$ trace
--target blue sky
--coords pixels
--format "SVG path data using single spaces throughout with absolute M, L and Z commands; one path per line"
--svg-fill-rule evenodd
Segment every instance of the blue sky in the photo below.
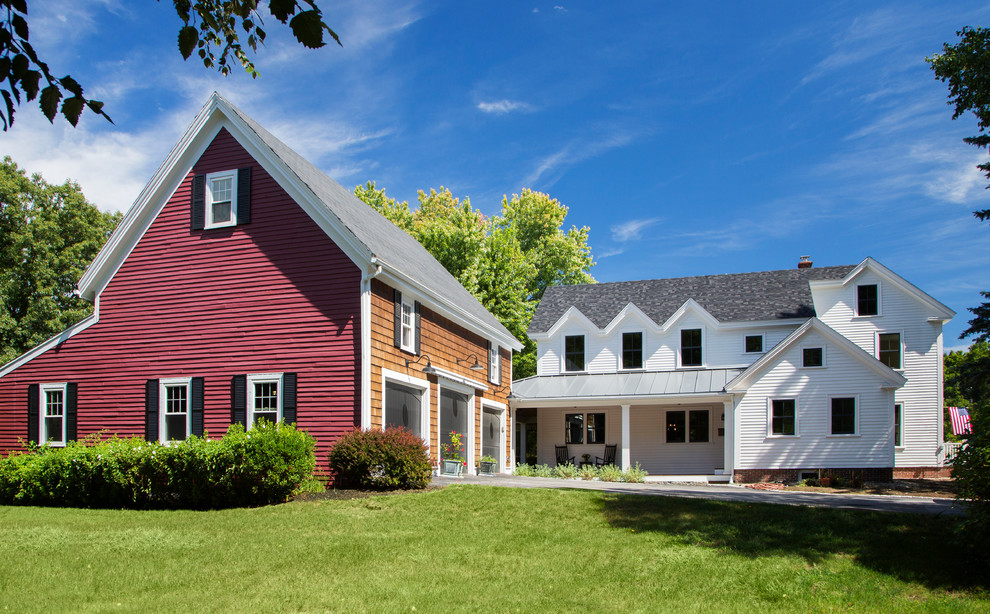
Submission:
M 987 154 L 961 142 L 977 130 L 971 115 L 952 122 L 945 84 L 936 81 L 924 60 L 965 25 L 988 25 L 990 9 L 985 2 L 708 2 L 372 1 L 320 2 L 344 46 L 306 51 L 270 16 L 266 21 L 268 44 L 255 57 L 262 76 L 254 80 L 239 72 L 226 79 L 178 55 L 174 41 L 180 24 L 169 3 L 149 0 L 49 0 L 31 3 L 31 40 L 57 74 L 71 73 L 94 99 L 102 99 L 115 124 L 87 115 L 74 130 L 63 121 L 51 126 L 33 107 L 20 107 L 14 128 L 3 136 L 3 153 L 50 181 L 76 180 L 89 199 L 105 210 L 126 210 L 213 90 L 217 90 L 349 189 L 370 179 L 401 200 L 415 201 L 417 190 L 445 186 L 489 215 L 498 212 L 502 197 L 526 187 L 549 193 L 571 208 L 567 223 L 589 227 L 597 280 L 609 281 L 792 268 L 805 253 L 819 266 L 856 263 L 870 255 L 959 312 L 946 329 L 946 347 L 966 346 L 957 339 L 982 291 L 990 288 L 990 232 L 970 212 L 990 206 L 986 180 L 975 167 Z

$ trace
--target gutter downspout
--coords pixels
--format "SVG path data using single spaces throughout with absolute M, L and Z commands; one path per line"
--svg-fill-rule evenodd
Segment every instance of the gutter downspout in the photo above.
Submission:
M 360 307 L 361 347 L 361 429 L 369 429 L 371 425 L 371 289 L 371 280 L 378 276 L 382 271 L 382 267 L 373 255 L 369 264 L 375 269 L 370 272 L 363 272 L 360 285 L 361 299 Z

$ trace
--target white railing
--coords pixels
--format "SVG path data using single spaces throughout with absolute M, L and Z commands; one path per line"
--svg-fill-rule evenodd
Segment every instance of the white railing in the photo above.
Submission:
M 956 457 L 963 444 L 960 442 L 943 442 L 942 449 L 942 464 L 951 464 L 952 460 Z

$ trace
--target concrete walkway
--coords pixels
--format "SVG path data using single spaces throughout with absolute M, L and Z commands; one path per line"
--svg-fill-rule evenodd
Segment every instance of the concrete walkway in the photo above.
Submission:
M 673 483 L 623 483 L 498 475 L 493 477 L 483 476 L 466 476 L 461 478 L 435 477 L 432 484 L 439 485 L 468 484 L 521 488 L 546 488 L 596 490 L 615 493 L 679 497 L 755 503 L 765 503 L 810 506 L 888 512 L 903 512 L 942 515 L 963 515 L 964 509 L 952 499 L 881 495 L 861 495 L 757 490 L 740 486 Z

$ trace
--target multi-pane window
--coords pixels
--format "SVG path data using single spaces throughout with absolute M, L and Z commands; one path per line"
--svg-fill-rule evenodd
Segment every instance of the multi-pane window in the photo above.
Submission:
M 415 347 L 415 310 L 413 304 L 403 301 L 401 305 L 401 348 L 407 351 L 413 352 Z
M 693 410 L 689 412 L 688 433 L 688 438 L 689 442 L 708 442 L 710 433 L 709 418 L 709 410 Z
M 852 435 L 856 434 L 856 399 L 853 397 L 835 397 L 831 399 L 831 435 Z
M 182 441 L 188 438 L 190 423 L 190 383 L 188 379 L 172 383 L 162 382 L 164 393 L 162 397 L 163 407 L 162 442 Z
M 820 347 L 810 347 L 802 349 L 802 367 L 824 367 L 824 348 Z
M 489 381 L 494 384 L 498 385 L 500 382 L 501 360 L 500 348 L 497 344 L 491 343 L 489 350 Z
M 643 332 L 622 333 L 622 369 L 639 369 L 643 367 Z
M 884 364 L 892 369 L 902 369 L 901 337 L 899 333 L 879 333 L 877 341 L 878 347 L 878 359 Z
M 585 367 L 585 339 L 583 335 L 578 335 L 574 336 L 565 336 L 564 345 L 565 371 L 584 371 Z
M 702 329 L 683 329 L 681 332 L 681 366 L 702 366 Z
M 579 413 L 575 414 L 565 414 L 565 443 L 570 444 L 580 444 L 584 443 L 583 434 L 584 436 L 584 414 Z
M 862 316 L 870 316 L 879 314 L 879 306 L 878 285 L 873 284 L 861 285 L 857 286 L 857 315 Z
M 694 410 L 688 411 L 679 410 L 666 412 L 666 443 L 682 443 L 686 442 L 697 443 L 709 442 L 710 436 L 710 412 L 706 410 Z
M 686 441 L 686 432 L 685 427 L 686 415 L 684 411 L 666 411 L 666 443 L 682 443 Z
M 587 413 L 587 444 L 605 444 L 605 413 Z
M 773 399 L 771 402 L 771 422 L 770 435 L 796 435 L 796 403 L 794 399 Z
M 745 353 L 763 353 L 763 345 L 764 339 L 763 335 L 747 335 L 745 338 Z
M 249 428 L 262 419 L 274 423 L 281 419 L 281 375 L 267 376 L 248 375 L 248 420 Z
M 385 410 L 384 423 L 385 427 L 404 427 L 417 436 L 422 436 L 422 391 L 414 388 L 401 385 L 388 381 L 385 387 Z
M 899 447 L 903 446 L 903 435 L 902 431 L 903 427 L 903 409 L 902 404 L 894 404 L 894 443 L 895 447 Z
M 236 224 L 236 211 L 237 171 L 232 170 L 206 175 L 206 228 L 230 226 Z
M 39 436 L 42 443 L 65 445 L 65 385 L 59 384 L 51 386 L 42 386 L 42 404 L 43 416 L 41 422 L 42 431 Z

